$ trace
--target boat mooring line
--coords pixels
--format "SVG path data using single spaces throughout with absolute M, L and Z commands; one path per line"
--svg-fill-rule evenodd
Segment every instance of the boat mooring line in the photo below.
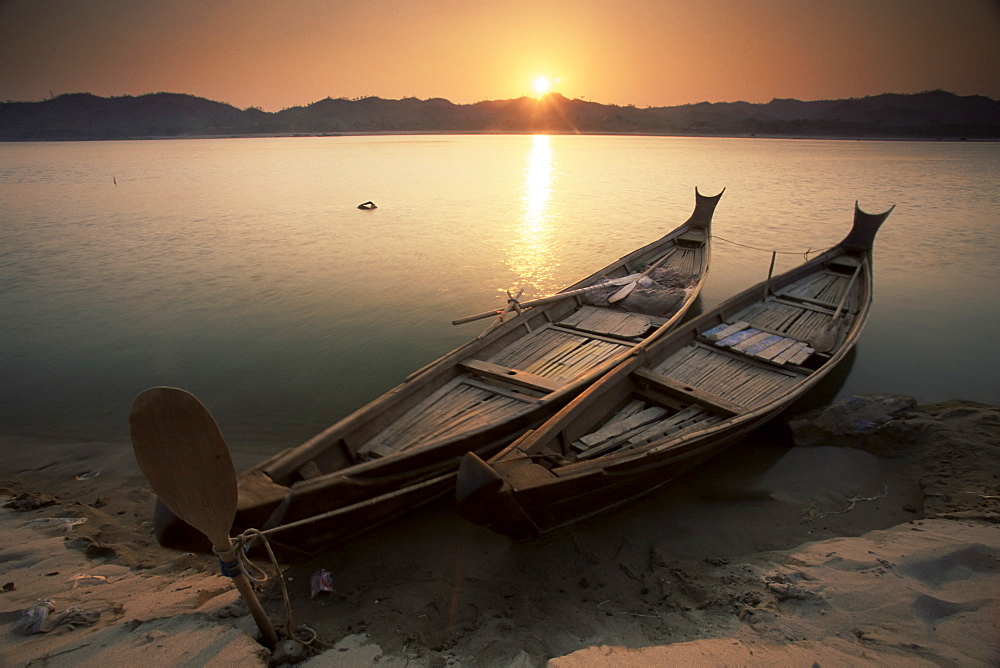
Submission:
M 824 252 L 830 248 L 821 251 L 810 248 L 804 251 L 796 250 L 797 251 L 787 250 L 783 250 L 764 248 L 733 241 L 713 234 L 711 238 L 735 245 L 754 250 L 775 254 L 802 255 L 806 261 L 810 255 L 815 253 Z

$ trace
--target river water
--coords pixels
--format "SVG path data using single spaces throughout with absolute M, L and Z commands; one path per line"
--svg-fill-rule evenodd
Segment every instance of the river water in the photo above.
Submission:
M 776 271 L 801 263 L 805 252 L 826 249 L 849 232 L 855 200 L 869 213 L 897 206 L 875 241 L 875 303 L 866 331 L 843 373 L 815 393 L 817 401 L 870 392 L 910 393 L 923 403 L 955 398 L 1000 404 L 1000 357 L 994 347 L 1000 324 L 1000 143 L 904 142 L 540 135 L 536 136 L 367 136 L 0 144 L 0 435 L 127 442 L 126 415 L 133 396 L 151 385 L 173 385 L 194 392 L 213 413 L 233 448 L 268 452 L 297 444 L 479 332 L 487 321 L 454 327 L 450 320 L 502 304 L 508 290 L 524 289 L 524 299 L 550 294 L 672 229 L 691 213 L 695 186 L 708 195 L 726 189 L 714 218 L 713 262 L 700 307 L 705 308 L 766 277 L 772 250 L 778 250 Z M 367 199 L 379 206 L 370 212 L 356 207 Z

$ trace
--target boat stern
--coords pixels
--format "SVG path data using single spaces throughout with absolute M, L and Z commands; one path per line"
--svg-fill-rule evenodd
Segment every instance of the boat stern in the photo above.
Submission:
M 515 540 L 530 540 L 538 537 L 540 533 L 538 529 L 519 505 L 515 497 L 513 488 L 487 463 L 474 453 L 470 452 L 465 455 L 460 464 L 456 485 L 456 501 L 459 512 L 465 519 Z

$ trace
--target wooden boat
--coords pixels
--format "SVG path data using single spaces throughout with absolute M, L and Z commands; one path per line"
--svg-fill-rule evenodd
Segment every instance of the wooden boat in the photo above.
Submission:
M 460 459 L 468 451 L 488 458 L 530 428 L 536 426 L 639 347 L 680 322 L 697 297 L 708 273 L 711 219 L 722 193 L 708 198 L 695 190 L 695 209 L 688 220 L 667 235 L 623 257 L 553 297 L 519 304 L 512 300 L 502 318 L 480 336 L 421 369 L 384 394 L 301 445 L 279 453 L 240 475 L 236 530 L 254 528 L 266 530 L 273 545 L 307 553 L 355 535 L 453 490 Z M 186 549 L 205 548 L 202 538 L 159 504 L 154 525 L 160 544 Z M 498 315 L 500 311 L 490 311 L 457 322 Z
M 800 266 L 749 289 L 663 336 L 601 379 L 537 429 L 526 434 L 487 462 L 473 451 L 463 457 L 456 486 L 458 509 L 465 518 L 515 539 L 528 539 L 616 506 L 654 490 L 681 473 L 704 462 L 772 418 L 815 385 L 843 360 L 862 332 L 872 299 L 872 248 L 877 230 L 892 210 L 874 216 L 856 208 L 853 229 L 838 245 Z

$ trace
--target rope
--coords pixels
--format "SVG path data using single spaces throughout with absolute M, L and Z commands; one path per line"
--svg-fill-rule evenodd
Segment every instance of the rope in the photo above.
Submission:
M 318 633 L 307 625 L 301 625 L 298 630 L 302 630 L 308 633 L 307 639 L 297 636 L 293 628 L 292 607 L 287 588 L 275 555 L 264 533 L 256 529 L 248 529 L 232 539 L 237 561 L 225 562 L 221 559 L 221 553 L 212 549 L 220 559 L 220 567 L 222 575 L 233 578 L 244 572 L 252 582 L 261 584 L 265 583 L 270 579 L 266 572 L 251 561 L 245 551 L 249 549 L 249 541 L 262 541 L 278 579 L 281 588 L 285 611 L 287 636 L 305 646 L 309 646 L 317 641 Z
M 801 522 L 808 523 L 827 516 L 835 514 L 843 514 L 852 511 L 858 502 L 865 501 L 871 502 L 888 496 L 888 490 L 887 486 L 884 482 L 882 492 L 875 496 L 869 497 L 855 496 L 845 500 L 850 504 L 844 509 L 825 512 L 819 512 L 819 506 L 817 502 L 813 501 L 805 510 Z
M 758 247 L 729 240 L 713 234 L 711 238 L 738 246 L 767 253 L 795 255 L 802 255 L 807 261 L 811 254 L 821 252 L 819 250 L 810 248 L 804 251 L 798 250 L 781 250 Z
M 220 572 L 222 576 L 233 578 L 237 577 L 243 572 L 241 568 L 239 560 L 232 561 L 228 562 L 224 561 L 220 557 Z

